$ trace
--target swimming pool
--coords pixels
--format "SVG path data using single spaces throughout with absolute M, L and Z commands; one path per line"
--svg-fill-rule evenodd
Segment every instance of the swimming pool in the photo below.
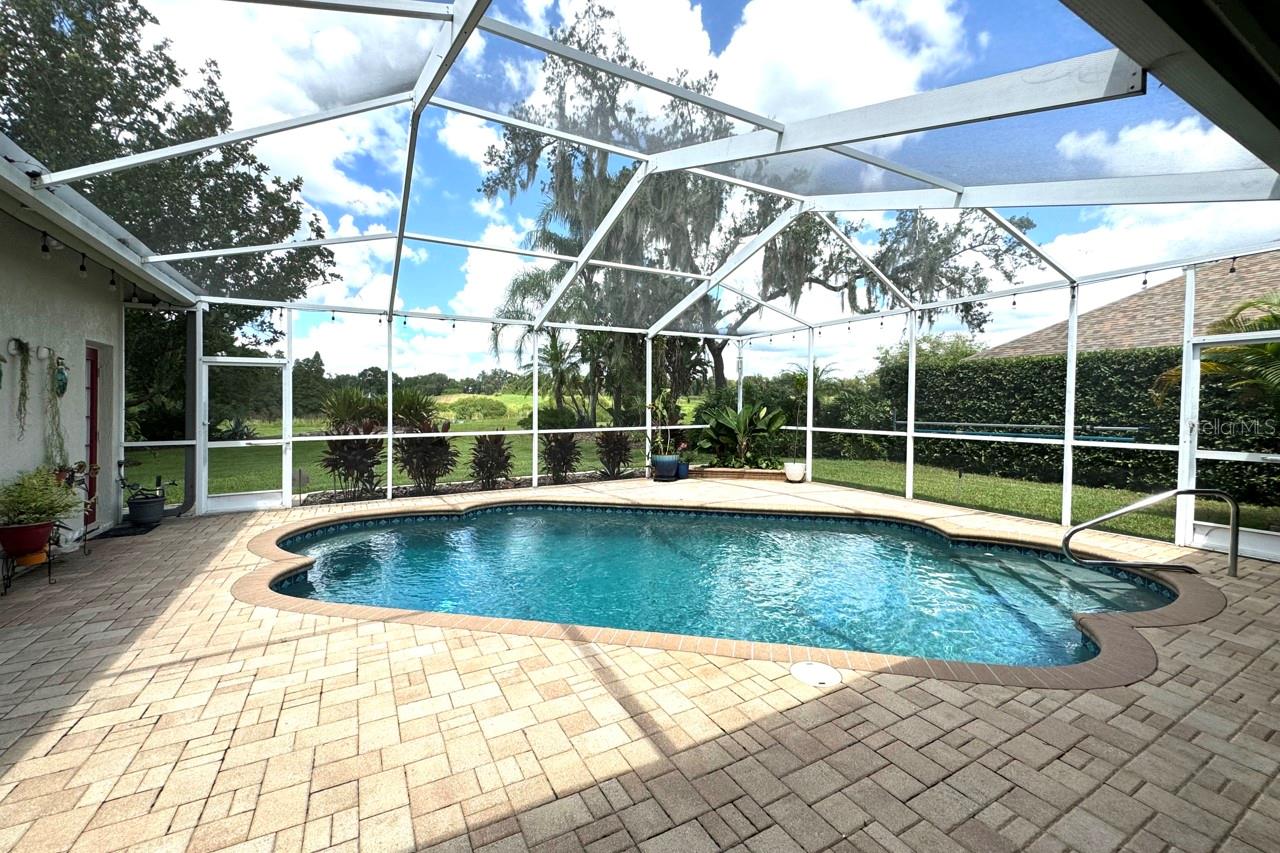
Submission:
M 288 537 L 280 547 L 315 559 L 306 571 L 275 584 L 281 593 L 323 601 L 521 619 L 988 663 L 1038 666 L 1076 663 L 1097 653 L 1073 622 L 1072 613 L 1153 609 L 1169 602 L 1173 592 L 1154 581 L 1075 566 L 1034 549 L 955 543 L 934 532 L 910 524 L 860 519 L 643 509 L 527 505 L 490 507 L 458 515 L 395 516 L 330 525 Z

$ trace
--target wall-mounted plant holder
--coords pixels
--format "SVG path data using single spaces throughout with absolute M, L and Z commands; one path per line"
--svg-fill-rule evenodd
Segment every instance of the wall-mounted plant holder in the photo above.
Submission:
M 56 358 L 52 371 L 52 383 L 53 389 L 58 397 L 63 397 L 68 389 L 69 383 L 69 370 L 66 361 L 60 356 Z

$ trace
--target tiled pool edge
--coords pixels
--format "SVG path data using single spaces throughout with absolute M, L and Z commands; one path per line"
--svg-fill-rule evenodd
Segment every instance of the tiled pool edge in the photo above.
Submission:
M 235 581 L 231 594 L 244 603 L 287 611 L 339 618 L 381 621 L 602 644 L 685 651 L 786 664 L 801 660 L 817 660 L 843 669 L 896 674 L 969 683 L 1038 688 L 1091 689 L 1128 685 L 1153 673 L 1158 663 L 1154 648 L 1135 628 L 1173 626 L 1203 621 L 1219 613 L 1227 604 L 1224 594 L 1198 577 L 1174 572 L 1160 574 L 1158 582 L 1175 590 L 1177 597 L 1162 608 L 1132 613 L 1087 614 L 1076 617 L 1081 630 L 1099 646 L 1099 654 L 1087 662 L 1055 667 L 1020 667 L 894 656 L 872 653 L 467 615 L 315 601 L 286 595 L 271 588 L 280 580 L 307 567 L 313 561 L 280 548 L 280 542 L 310 530 L 344 522 L 402 516 L 460 516 L 477 509 L 507 506 L 616 506 L 624 509 L 743 513 L 693 504 L 686 506 L 640 502 L 621 504 L 602 496 L 525 496 L 517 498 L 499 492 L 474 495 L 464 502 L 435 509 L 381 507 L 365 510 L 340 512 L 275 527 L 252 538 L 247 545 L 249 551 L 268 563 Z M 986 531 L 979 538 L 970 528 L 949 524 L 946 518 L 923 519 L 846 510 L 816 511 L 796 508 L 751 510 L 745 514 L 825 516 L 906 524 L 966 543 L 1054 550 L 1057 545 L 1032 528 L 1017 537 L 1001 530 Z M 1083 548 L 1089 556 L 1123 560 L 1125 555 L 1097 546 Z M 1150 572 L 1132 572 L 1152 579 Z

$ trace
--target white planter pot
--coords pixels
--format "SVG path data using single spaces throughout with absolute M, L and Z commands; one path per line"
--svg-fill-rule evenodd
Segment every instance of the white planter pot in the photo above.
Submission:
M 784 472 L 787 482 L 796 483 L 804 481 L 806 472 L 806 467 L 805 463 L 795 462 L 788 462 L 784 464 Z

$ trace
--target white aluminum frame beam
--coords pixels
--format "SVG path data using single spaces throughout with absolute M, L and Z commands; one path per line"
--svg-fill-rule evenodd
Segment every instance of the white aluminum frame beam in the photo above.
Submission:
M 1082 56 L 791 123 L 780 135 L 768 129 L 697 144 L 654 155 L 651 161 L 655 172 L 699 167 L 866 140 L 1086 104 L 1141 94 L 1145 91 L 1145 71 L 1115 48 Z
M 523 119 L 444 98 L 432 97 L 429 101 L 430 106 L 500 124 L 518 128 L 534 133 L 558 139 L 585 147 L 601 150 L 638 161 L 647 161 L 650 155 L 618 145 L 542 125 Z
M 699 285 L 647 330 L 646 335 L 651 338 L 663 330 L 706 294 L 739 268 L 808 209 L 805 202 L 795 202 L 787 208 L 764 229 L 749 241 L 741 246 L 714 272 L 709 280 Z
M 638 164 L 630 179 L 591 235 L 578 256 L 573 262 L 535 317 L 533 328 L 537 331 L 545 324 L 550 314 L 573 281 L 587 264 L 647 177 L 649 172 L 648 163 L 643 162 Z
M 238 2 L 306 9 L 352 13 L 362 13 L 431 20 L 451 20 L 454 8 L 448 3 L 423 2 L 423 0 L 234 0 Z
M 33 188 L 43 188 L 122 171 L 161 161 L 198 153 L 222 146 L 251 140 L 336 119 L 407 103 L 412 99 L 412 92 L 401 92 L 337 107 L 306 115 L 179 144 L 42 175 L 32 179 Z
M 428 52 L 428 56 L 412 92 L 413 108 L 410 118 L 404 177 L 397 229 L 387 314 L 394 312 L 407 223 L 421 115 L 462 49 L 489 5 L 490 0 L 458 0 L 453 5 L 449 25 L 441 29 Z
M 390 232 L 381 233 L 322 238 L 298 241 L 287 241 L 271 244 L 262 244 L 166 254 L 149 255 L 142 258 L 142 262 L 150 264 L 248 254 L 254 254 L 355 243 L 380 241 L 394 239 L 395 234 Z
M 759 306 L 781 315 L 795 322 L 808 326 L 807 322 L 793 313 L 775 305 L 760 297 L 726 283 L 722 280 L 716 286 L 746 299 Z
M 466 248 L 562 262 L 577 262 L 577 257 L 555 253 L 507 246 L 498 246 L 475 241 L 411 232 L 405 232 L 406 239 L 422 242 Z M 703 280 L 708 279 L 710 275 L 679 270 L 646 267 L 641 265 L 594 259 L 588 259 L 585 265 L 664 276 Z
M 882 272 L 856 243 L 843 232 L 833 220 L 829 214 L 823 213 L 817 215 L 837 237 L 862 263 L 883 286 L 900 302 L 906 307 L 914 309 L 915 305 L 896 284 Z
M 1018 243 L 1038 257 L 1048 266 L 1060 275 L 1070 284 L 1076 284 L 1078 280 L 1065 269 L 1048 253 L 1037 243 L 1033 241 L 1020 229 L 1015 226 L 999 212 L 989 208 L 980 208 L 981 212 L 1002 229 L 1012 236 Z
M 962 193 L 965 189 L 962 185 L 921 170 L 879 156 L 848 145 L 833 145 L 826 149 L 840 155 L 872 165 L 884 170 L 950 191 L 956 194 Z
M 1070 206 L 1271 200 L 1280 199 L 1280 176 L 1269 168 L 1176 174 L 1125 176 L 1088 179 L 967 186 L 959 196 L 942 189 L 925 189 L 822 195 L 812 197 L 815 211 L 873 211 L 918 208 L 929 209 Z
M 157 263 L 292 250 L 358 243 L 394 240 L 397 236 L 392 231 L 368 234 L 320 238 L 312 240 L 291 241 L 166 254 L 149 255 L 142 258 L 143 263 Z M 407 231 L 404 236 L 407 240 L 563 262 L 574 262 L 577 257 L 542 251 L 490 244 L 477 241 Z M 586 263 L 591 266 L 664 276 L 701 280 L 711 278 L 708 274 L 648 267 L 640 265 L 593 259 Z
M 652 155 L 600 140 L 575 134 L 508 115 L 443 98 L 433 97 L 429 101 L 430 106 L 521 129 L 534 133 L 585 147 L 606 151 L 639 162 L 648 162 Z M 706 169 L 687 169 L 692 174 L 762 193 L 792 200 L 803 200 L 808 198 L 801 194 Z M 899 174 L 907 174 L 905 167 L 894 164 Z M 860 152 L 855 159 L 865 159 L 866 155 Z

